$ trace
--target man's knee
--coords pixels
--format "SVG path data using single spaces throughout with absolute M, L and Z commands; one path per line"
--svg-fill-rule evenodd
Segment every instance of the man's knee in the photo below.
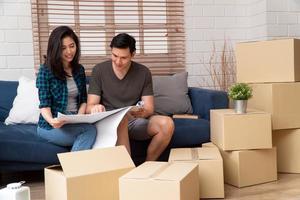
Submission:
M 169 135 L 173 135 L 174 129 L 174 123 L 172 119 L 173 118 L 171 118 L 167 116 L 163 116 L 163 118 L 161 120 L 161 125 L 162 129 L 166 130 L 164 132 Z
M 164 137 L 172 137 L 174 130 L 174 124 L 173 119 L 167 116 L 155 116 L 150 120 L 150 124 L 151 128 L 156 129 L 157 132 L 163 134 Z

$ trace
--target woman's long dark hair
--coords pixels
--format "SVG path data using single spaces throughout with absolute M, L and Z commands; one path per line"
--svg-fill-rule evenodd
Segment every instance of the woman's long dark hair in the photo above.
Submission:
M 71 63 L 72 68 L 72 72 L 75 73 L 79 70 L 80 66 L 79 64 L 80 52 L 80 43 L 78 38 L 72 29 L 67 26 L 59 26 L 53 30 L 49 38 L 47 50 L 47 55 L 45 59 L 45 63 L 44 64 L 48 67 L 49 67 L 53 74 L 58 78 L 62 80 L 66 80 L 66 76 L 67 76 L 66 72 L 64 71 L 62 59 L 61 57 L 62 53 L 62 43 L 64 38 L 67 37 L 71 37 L 74 41 L 76 45 L 76 52 L 74 57 Z

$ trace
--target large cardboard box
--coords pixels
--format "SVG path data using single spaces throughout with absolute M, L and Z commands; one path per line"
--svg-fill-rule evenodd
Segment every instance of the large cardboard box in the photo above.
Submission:
M 61 166 L 54 166 L 45 168 L 45 184 L 46 200 L 89 200 L 96 199 L 119 200 L 119 192 L 118 181 L 119 177 L 123 175 L 135 167 L 133 162 L 124 146 L 118 146 L 111 148 L 97 149 L 73 152 L 58 154 L 59 159 Z
M 276 153 L 276 147 L 271 149 L 253 150 L 231 151 L 223 151 L 220 149 L 221 154 L 223 158 L 224 168 L 224 179 L 226 183 L 233 185 L 237 187 L 243 187 L 277 180 Z M 202 144 L 202 148 L 219 148 L 211 142 Z
M 199 200 L 199 190 L 198 169 L 198 165 L 193 163 L 179 163 L 157 162 L 146 162 L 136 168 L 123 176 L 119 180 L 120 196 L 120 200 Z
M 221 154 L 223 158 L 224 168 L 224 177 L 225 183 L 233 185 L 237 187 L 242 187 L 254 185 L 277 180 L 276 151 L 276 147 L 271 149 L 253 150 L 229 151 L 223 151 L 220 149 Z M 213 143 L 206 143 L 201 145 L 204 148 L 209 148 L 216 147 Z
M 223 165 L 223 161 L 219 151 L 217 148 L 179 148 L 175 149 L 171 149 L 169 158 L 169 162 L 187 162 L 194 163 L 198 164 L 199 188 L 201 198 L 224 198 L 224 186 Z
M 278 147 L 277 148 L 277 164 L 278 172 L 293 173 L 300 173 L 300 129 L 292 129 L 288 130 L 281 130 L 273 131 L 273 140 L 274 146 Z
M 300 81 L 300 57 L 298 56 L 300 53 L 300 40 L 296 39 L 283 39 L 279 40 L 264 41 L 252 42 L 246 42 L 237 44 L 236 49 L 237 71 L 237 81 L 240 82 L 256 83 L 271 82 L 293 82 Z
M 211 141 L 223 150 L 232 150 L 255 149 L 259 149 L 272 148 L 272 142 L 271 119 L 271 114 L 261 111 L 248 110 L 246 114 L 239 114 L 235 113 L 233 109 L 217 109 L 215 110 L 211 110 L 210 113 L 211 121 L 210 119 L 211 129 Z
M 251 84 L 253 91 L 253 97 L 248 100 L 248 105 L 249 107 L 261 110 L 268 112 L 272 114 L 272 130 L 285 129 L 300 128 L 300 103 L 299 105 L 300 99 L 300 82 L 297 83 L 281 83 Z
M 224 161 L 224 182 L 233 185 L 237 187 L 242 187 L 269 182 L 277 180 L 277 174 L 276 151 L 276 147 L 271 149 L 257 150 L 249 150 L 233 151 L 229 152 L 225 151 L 220 151 Z

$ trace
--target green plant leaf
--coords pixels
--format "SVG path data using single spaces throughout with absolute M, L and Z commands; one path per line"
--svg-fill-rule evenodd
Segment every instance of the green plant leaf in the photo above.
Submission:
M 234 100 L 247 100 L 252 97 L 252 89 L 248 84 L 244 83 L 236 83 L 229 88 L 228 93 L 229 98 L 233 99 Z

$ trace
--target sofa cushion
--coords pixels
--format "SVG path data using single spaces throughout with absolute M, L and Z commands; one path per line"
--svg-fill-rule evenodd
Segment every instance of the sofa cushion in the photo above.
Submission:
M 193 112 L 191 103 L 188 94 L 187 76 L 187 72 L 183 72 L 170 76 L 153 76 L 154 103 L 155 107 L 155 113 L 164 115 L 183 114 L 189 113 L 190 114 Z
M 17 90 L 17 95 L 14 100 L 13 102 L 13 106 L 10 111 L 8 116 L 5 121 L 5 124 L 21 124 L 19 123 L 26 124 L 37 124 L 39 117 L 40 112 L 39 105 L 38 90 L 36 87 L 35 80 L 32 80 L 25 77 L 21 77 L 19 80 L 19 84 Z
M 0 121 L 3 122 L 7 117 L 11 108 L 12 108 L 13 101 L 17 93 L 18 82 L 14 81 L 0 81 L 0 89 L 1 93 L 0 104 Z
M 12 125 L 6 125 L 2 122 L 0 122 L 0 161 L 16 161 L 21 162 L 42 163 L 53 164 L 58 163 L 57 153 L 66 152 L 70 149 L 54 145 L 41 138 L 37 136 L 36 131 L 37 126 L 35 125 L 24 124 Z
M 202 119 L 174 119 L 175 128 L 173 136 L 170 143 L 172 148 L 185 147 L 192 147 L 201 146 L 202 143 L 205 143 L 210 141 L 210 123 L 208 120 Z

